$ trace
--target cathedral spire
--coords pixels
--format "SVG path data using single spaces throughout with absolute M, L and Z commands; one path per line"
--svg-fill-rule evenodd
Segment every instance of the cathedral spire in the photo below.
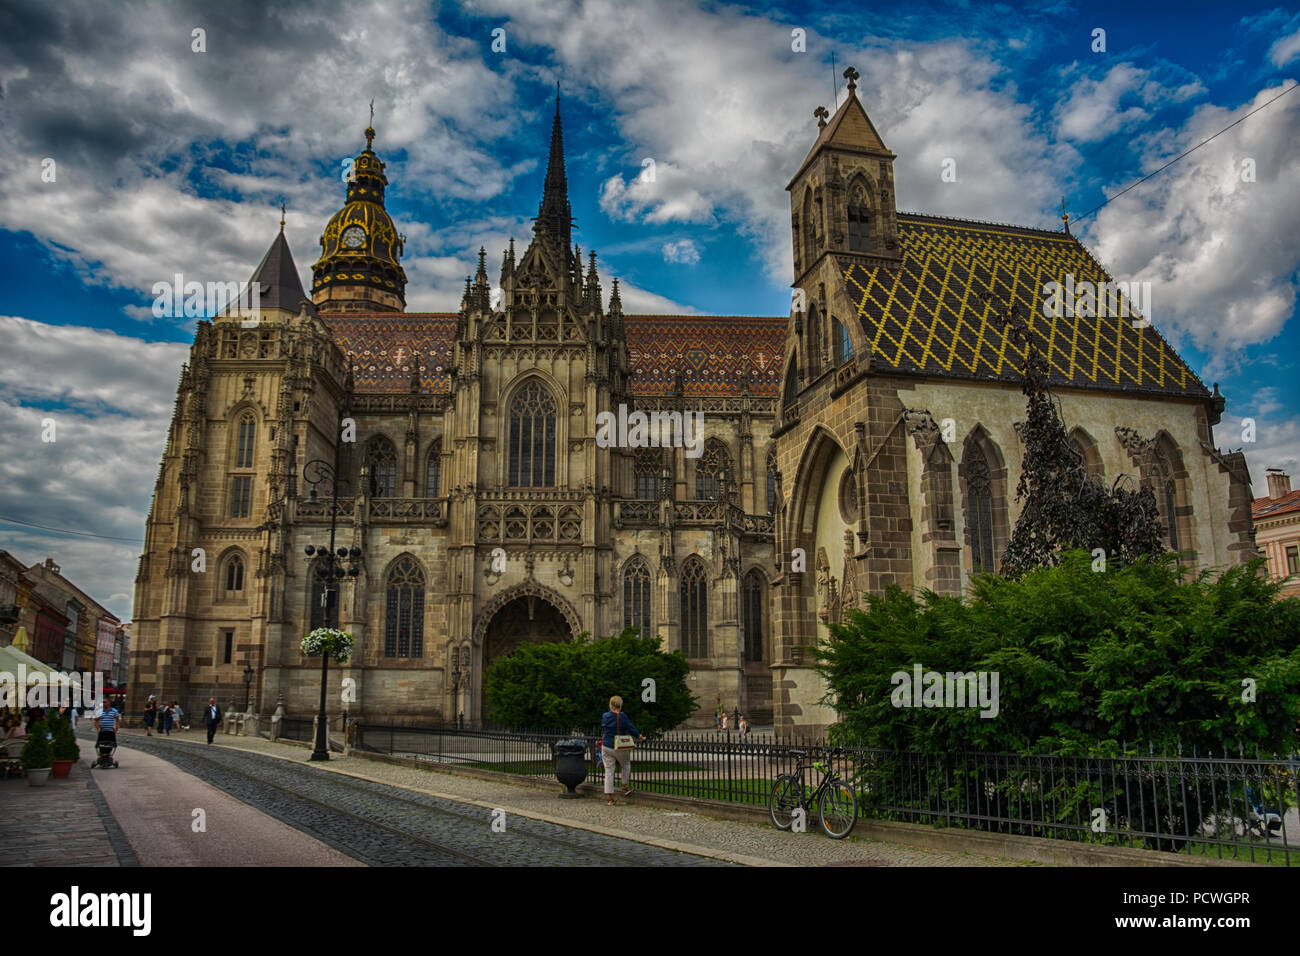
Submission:
M 550 142 L 550 150 L 542 200 L 540 204 L 535 232 L 546 232 L 552 239 L 557 241 L 567 260 L 570 248 L 572 220 L 570 204 L 567 197 L 567 183 L 563 147 L 563 139 L 559 92 L 557 83 L 555 111 Z

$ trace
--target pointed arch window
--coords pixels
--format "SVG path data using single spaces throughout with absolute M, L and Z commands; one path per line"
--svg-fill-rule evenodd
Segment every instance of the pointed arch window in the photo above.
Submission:
M 767 453 L 766 464 L 766 490 L 767 512 L 770 516 L 776 512 L 776 472 L 777 474 L 775 449 L 774 447 Z
M 1176 486 L 1173 478 L 1167 478 L 1164 483 L 1164 505 L 1170 550 L 1176 552 L 1180 550 L 1177 525 L 1176 506 Z
M 390 498 L 397 497 L 397 462 L 395 448 L 386 438 L 376 437 L 369 442 L 366 459 L 369 469 L 369 484 L 370 496 L 378 498 Z
M 681 645 L 686 657 L 695 659 L 708 657 L 708 596 L 706 574 L 703 564 L 697 559 L 689 559 L 683 566 L 680 588 L 681 626 L 682 630 Z
M 645 637 L 651 635 L 651 578 L 649 568 L 644 559 L 637 558 L 630 561 L 624 572 L 624 627 L 633 626 L 638 628 L 639 636 Z
M 803 202 L 802 215 L 803 239 L 803 259 L 802 266 L 804 270 L 810 269 L 815 259 L 816 239 L 815 241 L 816 230 L 814 220 L 814 209 L 811 189 L 806 189 Z
M 861 252 L 869 251 L 870 215 L 865 184 L 858 180 L 851 189 L 847 211 L 847 219 L 849 250 Z
M 965 465 L 967 489 L 967 515 L 969 539 L 972 552 L 972 573 L 995 573 L 992 492 L 992 482 L 987 456 L 978 444 L 971 444 L 966 452 Z
M 426 497 L 434 498 L 439 496 L 441 487 L 442 441 L 441 438 L 433 440 L 428 453 L 426 469 Z
M 556 404 L 550 393 L 542 383 L 534 381 L 523 386 L 512 400 L 510 408 L 508 485 L 512 487 L 553 487 L 555 483 L 556 436 Z
M 422 648 L 425 578 L 422 570 L 412 557 L 406 556 L 399 560 L 390 572 L 386 590 L 385 658 L 422 658 Z
M 228 558 L 225 565 L 223 578 L 224 594 L 226 598 L 237 598 L 244 589 L 244 562 L 241 554 L 235 553 Z
M 253 468 L 256 425 L 255 417 L 249 412 L 240 417 L 237 428 L 237 437 L 235 461 L 235 468 Z
M 635 451 L 633 468 L 634 476 L 634 497 L 638 499 L 655 499 L 659 498 L 660 472 L 662 465 L 662 452 L 655 448 L 640 448 Z
M 797 354 L 791 358 L 787 368 L 786 378 L 784 383 L 783 404 L 787 409 L 797 401 L 798 391 L 798 375 Z
M 704 452 L 696 464 L 696 498 L 700 500 L 721 500 L 727 489 L 727 485 L 732 479 L 731 459 L 726 446 L 718 439 L 708 439 Z
M 763 612 L 765 607 L 763 578 L 757 569 L 753 569 L 745 576 L 742 589 L 744 633 L 744 658 L 746 662 L 763 662 L 764 628 Z
M 834 361 L 837 366 L 852 358 L 854 354 L 852 342 L 847 327 L 837 319 L 832 318 L 834 342 Z

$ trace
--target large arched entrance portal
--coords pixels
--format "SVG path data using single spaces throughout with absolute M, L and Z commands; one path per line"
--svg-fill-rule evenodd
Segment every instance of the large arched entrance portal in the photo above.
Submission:
M 566 641 L 574 635 L 575 630 L 567 614 L 568 608 L 562 609 L 545 596 L 534 593 L 524 593 L 507 600 L 498 607 L 487 622 L 481 641 L 482 656 L 480 673 L 485 675 L 492 662 L 508 655 L 522 644 Z M 480 703 L 480 717 L 485 720 L 491 720 L 491 707 L 486 694 L 486 688 L 482 688 Z

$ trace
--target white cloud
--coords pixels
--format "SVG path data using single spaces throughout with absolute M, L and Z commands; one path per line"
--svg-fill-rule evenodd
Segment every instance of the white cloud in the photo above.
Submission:
M 1276 41 L 1270 49 L 1269 57 L 1274 66 L 1281 67 L 1288 63 L 1300 54 L 1300 30 L 1297 31 Z
M 483 201 L 500 194 L 536 160 L 504 165 L 487 145 L 517 129 L 516 63 L 485 64 L 481 42 L 444 33 L 431 17 L 413 16 L 407 5 L 335 1 L 273 9 L 245 3 L 203 9 L 209 53 L 192 53 L 189 38 L 196 12 L 185 4 L 150 4 L 147 15 L 123 16 L 119 9 L 74 0 L 55 9 L 32 6 L 2 19 L 0 95 L 11 106 L 0 142 L 0 166 L 12 172 L 0 179 L 0 228 L 32 234 L 86 282 L 137 290 L 144 306 L 153 283 L 180 271 L 206 282 L 246 280 L 275 235 L 281 197 L 289 202 L 287 235 L 302 276 L 315 257 L 320 229 L 344 198 L 338 163 L 362 148 L 367 99 L 376 98 L 376 148 L 407 195 L 418 193 Z M 426 245 L 431 233 L 403 225 L 412 257 L 463 254 L 464 250 Z M 419 290 L 445 309 L 460 300 L 458 290 Z M 47 156 L 57 160 L 57 181 L 42 182 L 40 161 Z M 157 322 L 130 305 L 128 316 Z
M 50 325 L 6 315 L 0 319 L 0 354 L 7 356 L 0 375 L 0 483 L 0 515 L 50 527 L 141 540 L 171 414 L 179 370 L 189 351 L 185 345 L 154 343 L 89 328 Z M 71 580 L 125 620 L 131 615 L 130 596 L 141 544 L 51 534 L 0 521 L 0 545 L 32 562 L 52 556 Z M 55 421 L 54 443 L 41 441 L 45 419 Z
M 662 254 L 665 261 L 672 263 L 691 265 L 697 264 L 700 260 L 700 253 L 694 242 L 688 238 L 676 241 L 669 241 L 662 246 Z
M 640 288 L 634 285 L 620 281 L 620 293 L 624 314 L 671 315 L 702 314 L 697 310 L 668 298 Z
M 1151 70 L 1139 68 L 1129 63 L 1121 63 L 1114 66 L 1099 80 L 1084 76 L 1075 81 L 1067 98 L 1060 103 L 1055 112 L 1059 134 L 1070 141 L 1083 143 L 1099 141 L 1123 130 L 1134 127 L 1150 119 L 1151 113 L 1138 104 L 1121 107 L 1121 99 L 1138 100 L 1146 106 L 1160 107 L 1172 102 L 1180 102 L 1205 91 L 1198 80 L 1170 88 L 1158 81 Z M 1078 69 L 1076 63 L 1061 72 L 1067 78 Z
M 614 104 L 611 117 L 626 148 L 623 164 L 636 169 L 647 156 L 655 159 L 653 182 L 642 168 L 605 179 L 600 200 L 606 214 L 621 221 L 727 223 L 757 243 L 769 280 L 784 285 L 792 275 L 788 196 L 783 188 L 816 139 L 813 107 L 828 104 L 825 66 L 817 56 L 790 53 L 790 26 L 729 7 L 675 7 L 669 16 L 659 5 L 593 0 L 522 6 L 502 0 L 484 0 L 482 11 L 509 18 L 510 29 L 554 50 L 567 81 L 594 89 L 600 101 Z M 1005 83 L 1004 69 L 977 50 L 977 41 L 955 40 L 886 45 L 864 40 L 856 49 L 835 39 L 842 63 L 860 69 L 859 94 L 887 144 L 898 156 L 896 174 L 899 207 L 981 218 L 1037 223 L 1060 195 L 1059 183 L 1076 163 L 1073 148 L 1049 145 L 1034 129 L 1031 108 L 1017 102 L 1014 84 Z M 941 163 L 948 156 L 958 160 L 959 184 L 941 183 Z M 830 42 L 809 30 L 808 49 Z
M 1286 96 L 1102 209 L 1085 231 L 1099 258 L 1119 279 L 1151 281 L 1154 302 L 1153 321 L 1164 332 L 1186 336 L 1212 356 L 1206 370 L 1211 374 L 1234 363 L 1237 350 L 1247 345 L 1267 342 L 1279 332 L 1295 310 L 1300 249 L 1292 239 L 1300 211 L 1300 98 Z M 1143 140 L 1143 169 L 1152 171 L 1280 93 L 1281 87 L 1259 92 L 1253 100 L 1231 110 L 1211 105 L 1200 106 L 1182 128 Z M 1253 167 L 1253 183 L 1241 174 Z

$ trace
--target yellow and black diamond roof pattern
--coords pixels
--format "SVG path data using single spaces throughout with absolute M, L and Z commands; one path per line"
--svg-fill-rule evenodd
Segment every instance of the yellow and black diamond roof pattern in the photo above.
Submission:
M 1044 316 L 1047 283 L 1106 283 L 1112 280 L 1078 240 L 1062 233 L 901 213 L 897 217 L 902 256 L 901 265 L 873 267 L 841 261 L 845 287 L 873 350 L 873 368 L 907 373 L 1020 382 L 1026 350 L 1009 336 L 1001 319 L 1009 303 L 1024 317 L 1041 353 L 1047 358 L 1052 385 L 1209 397 L 1207 388 L 1151 325 L 1138 322 L 1133 315 L 1076 315 L 1063 308 L 1055 316 Z

